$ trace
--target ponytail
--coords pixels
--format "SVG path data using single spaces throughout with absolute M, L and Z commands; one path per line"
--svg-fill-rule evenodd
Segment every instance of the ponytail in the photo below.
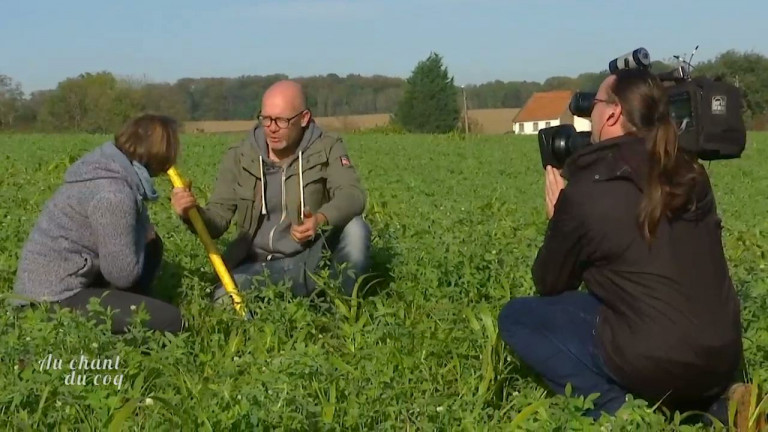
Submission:
M 649 151 L 649 166 L 645 189 L 639 211 L 639 222 L 641 231 L 646 242 L 650 243 L 660 224 L 662 217 L 672 217 L 689 202 L 689 198 L 693 193 L 701 167 L 697 160 L 682 152 L 678 152 L 678 134 L 672 119 L 666 114 L 657 124 L 647 136 L 647 147 Z
M 648 154 L 648 167 L 644 191 L 638 214 L 638 225 L 646 242 L 650 243 L 664 217 L 674 218 L 691 204 L 698 178 L 702 174 L 703 168 L 696 157 L 678 148 L 678 132 L 670 115 L 666 92 L 660 80 L 648 71 L 640 69 L 623 69 L 614 73 L 615 78 L 608 92 L 609 99 L 618 102 L 622 108 L 624 127 L 629 133 L 645 137 Z
M 669 172 L 671 171 L 676 152 L 676 133 L 671 119 L 658 123 L 647 137 L 647 147 L 649 151 L 649 166 L 645 189 L 640 207 L 639 218 L 640 227 L 644 238 L 648 241 L 657 229 L 668 202 L 670 189 L 667 180 Z

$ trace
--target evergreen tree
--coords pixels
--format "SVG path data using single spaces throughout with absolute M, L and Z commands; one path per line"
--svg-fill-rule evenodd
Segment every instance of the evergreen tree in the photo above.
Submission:
M 394 115 L 394 122 L 410 133 L 445 133 L 455 130 L 458 125 L 460 113 L 457 89 L 454 84 L 454 80 L 443 65 L 441 56 L 431 52 L 428 58 L 419 62 L 406 82 L 406 88 Z

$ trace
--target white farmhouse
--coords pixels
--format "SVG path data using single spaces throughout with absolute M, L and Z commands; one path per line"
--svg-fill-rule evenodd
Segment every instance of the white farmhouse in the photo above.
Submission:
M 533 94 L 513 119 L 513 130 L 515 134 L 537 134 L 539 129 L 554 126 L 561 124 L 573 124 L 577 131 L 588 131 L 592 128 L 590 120 L 573 116 L 570 112 L 568 107 L 574 92 L 565 90 L 567 91 L 560 91 L 538 92 Z

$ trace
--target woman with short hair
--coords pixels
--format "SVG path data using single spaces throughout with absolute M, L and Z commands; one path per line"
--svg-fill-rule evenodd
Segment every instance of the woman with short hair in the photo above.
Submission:
M 150 288 L 162 260 L 163 245 L 149 218 L 145 201 L 157 200 L 152 178 L 169 169 L 176 161 L 180 146 L 177 122 L 168 116 L 147 114 L 132 119 L 109 141 L 83 156 L 68 169 L 63 183 L 46 203 L 23 248 L 18 265 L 14 289 L 16 294 L 27 299 L 19 302 L 49 302 L 83 312 L 92 298 L 99 298 L 102 306 L 114 309 L 111 326 L 114 333 L 124 333 L 134 312 L 142 303 L 149 315 L 147 326 L 156 330 L 179 332 L 183 326 L 179 308 L 150 296 Z

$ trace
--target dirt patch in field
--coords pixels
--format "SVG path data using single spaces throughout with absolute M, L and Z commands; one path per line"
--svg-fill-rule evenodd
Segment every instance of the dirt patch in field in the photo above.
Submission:
M 512 120 L 520 109 L 483 109 L 469 110 L 468 114 L 471 131 L 475 133 L 492 134 L 503 134 L 512 130 Z M 338 132 L 349 132 L 368 129 L 388 125 L 390 118 L 390 114 L 370 114 L 366 115 L 356 115 L 329 117 L 316 117 L 317 124 L 326 130 Z M 247 120 L 243 121 L 190 121 L 184 123 L 184 131 L 188 133 L 211 133 L 240 132 L 250 130 L 255 124 L 255 120 Z
M 471 132 L 486 134 L 503 134 L 513 130 L 513 120 L 519 110 L 518 108 L 504 108 L 502 109 L 482 109 L 468 110 L 468 115 Z

